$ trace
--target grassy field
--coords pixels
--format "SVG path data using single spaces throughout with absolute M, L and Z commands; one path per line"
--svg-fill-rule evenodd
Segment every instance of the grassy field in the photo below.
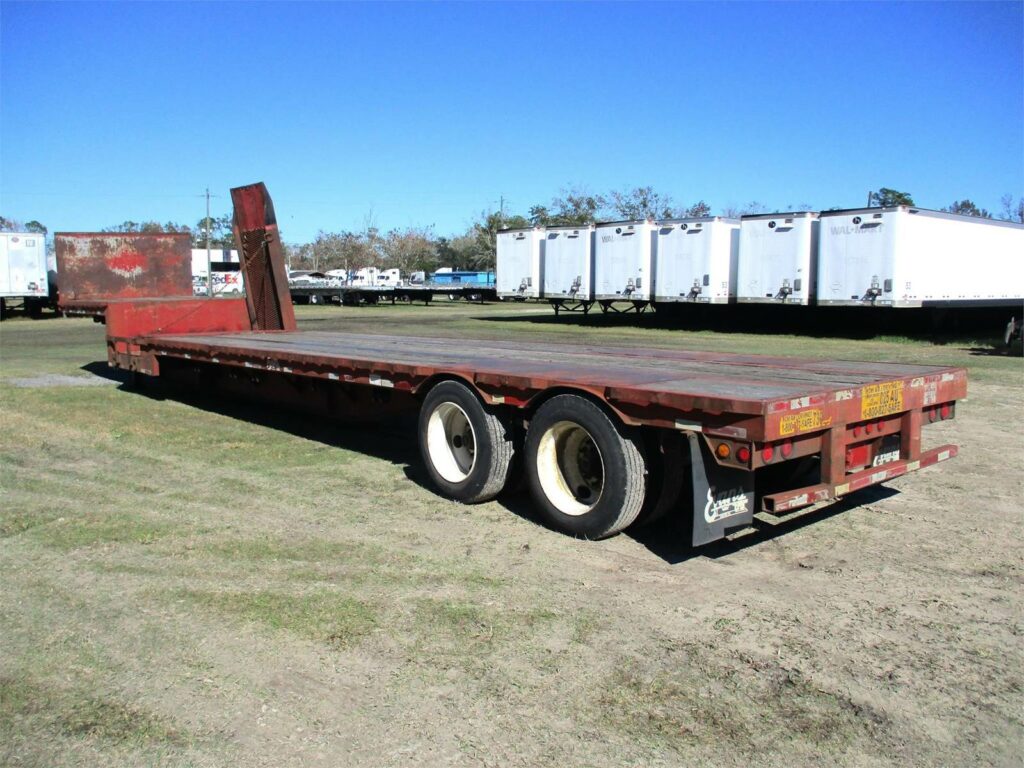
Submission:
M 671 525 L 602 542 L 571 541 L 532 522 L 526 498 L 514 494 L 473 508 L 446 501 L 425 488 L 411 425 L 402 419 L 362 429 L 321 423 L 231 403 L 166 396 L 159 390 L 128 388 L 105 371 L 103 327 L 82 319 L 12 320 L 0 324 L 0 764 L 13 766 L 428 765 L 559 766 L 686 765 L 1019 765 L 1024 741 L 1021 513 L 1024 364 L 983 339 L 934 343 L 897 337 L 863 340 L 677 330 L 653 318 L 559 319 L 535 306 L 437 304 L 427 307 L 297 307 L 301 327 L 451 337 L 507 337 L 963 365 L 970 369 L 971 390 L 955 421 L 929 427 L 925 443 L 958 442 L 962 457 L 812 515 L 699 553 L 685 549 Z

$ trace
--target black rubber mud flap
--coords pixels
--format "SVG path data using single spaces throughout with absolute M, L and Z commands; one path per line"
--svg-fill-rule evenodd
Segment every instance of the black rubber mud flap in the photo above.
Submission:
M 724 538 L 728 529 L 749 525 L 753 522 L 754 504 L 754 472 L 720 466 L 715 460 L 705 442 L 697 433 L 687 432 L 686 436 L 690 450 L 692 482 L 692 546 L 696 547 Z

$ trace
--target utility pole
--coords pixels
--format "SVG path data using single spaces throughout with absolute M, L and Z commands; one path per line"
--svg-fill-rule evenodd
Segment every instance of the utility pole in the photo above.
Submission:
M 210 245 L 211 228 L 210 213 L 210 194 L 208 186 L 205 191 L 206 205 L 206 217 L 205 221 L 206 227 L 206 250 L 207 272 L 207 297 L 213 297 L 211 252 Z

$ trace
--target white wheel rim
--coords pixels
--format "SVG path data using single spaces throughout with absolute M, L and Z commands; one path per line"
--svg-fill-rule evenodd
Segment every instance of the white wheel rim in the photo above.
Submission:
M 547 498 L 561 513 L 572 516 L 579 516 L 591 511 L 603 495 L 604 481 L 604 468 L 603 459 L 595 441 L 588 431 L 573 421 L 560 421 L 548 428 L 540 438 L 537 450 L 537 468 L 540 485 Z
M 436 471 L 448 482 L 457 483 L 464 481 L 472 471 L 475 464 L 475 450 L 476 442 L 475 433 L 466 412 L 453 402 L 444 402 L 437 406 L 430 415 L 427 426 L 427 447 L 430 459 Z

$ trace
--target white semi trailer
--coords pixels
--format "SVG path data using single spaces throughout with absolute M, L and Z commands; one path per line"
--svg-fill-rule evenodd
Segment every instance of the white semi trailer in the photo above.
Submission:
M 627 221 L 598 225 L 595 232 L 594 297 L 600 302 L 628 301 L 637 302 L 650 302 L 653 297 L 653 239 L 656 225 L 650 221 Z
M 496 288 L 498 297 L 505 300 L 521 300 L 540 297 L 542 284 L 542 250 L 544 246 L 545 231 L 541 228 L 500 231 L 497 237 Z
M 656 229 L 654 256 L 655 301 L 659 303 L 690 302 L 717 304 L 728 304 L 736 296 L 736 272 L 739 249 L 740 220 L 720 217 L 700 217 L 660 221 Z
M 577 301 L 591 301 L 594 297 L 593 270 L 593 237 L 595 228 L 590 226 L 548 227 L 545 232 L 543 250 L 542 296 L 547 299 Z
M 818 304 L 870 307 L 914 308 L 923 307 L 1020 307 L 1024 302 L 1024 225 L 905 206 L 822 212 L 820 222 L 817 292 Z
M 815 260 L 818 231 L 818 214 L 814 212 L 790 212 L 744 216 L 741 220 L 740 240 L 737 276 L 737 301 L 749 303 L 781 303 L 806 306 L 814 302 Z
M 0 233 L 0 315 L 12 301 L 21 301 L 29 314 L 36 314 L 49 303 L 50 297 L 45 240 L 44 234 L 18 232 L 16 233 Z

